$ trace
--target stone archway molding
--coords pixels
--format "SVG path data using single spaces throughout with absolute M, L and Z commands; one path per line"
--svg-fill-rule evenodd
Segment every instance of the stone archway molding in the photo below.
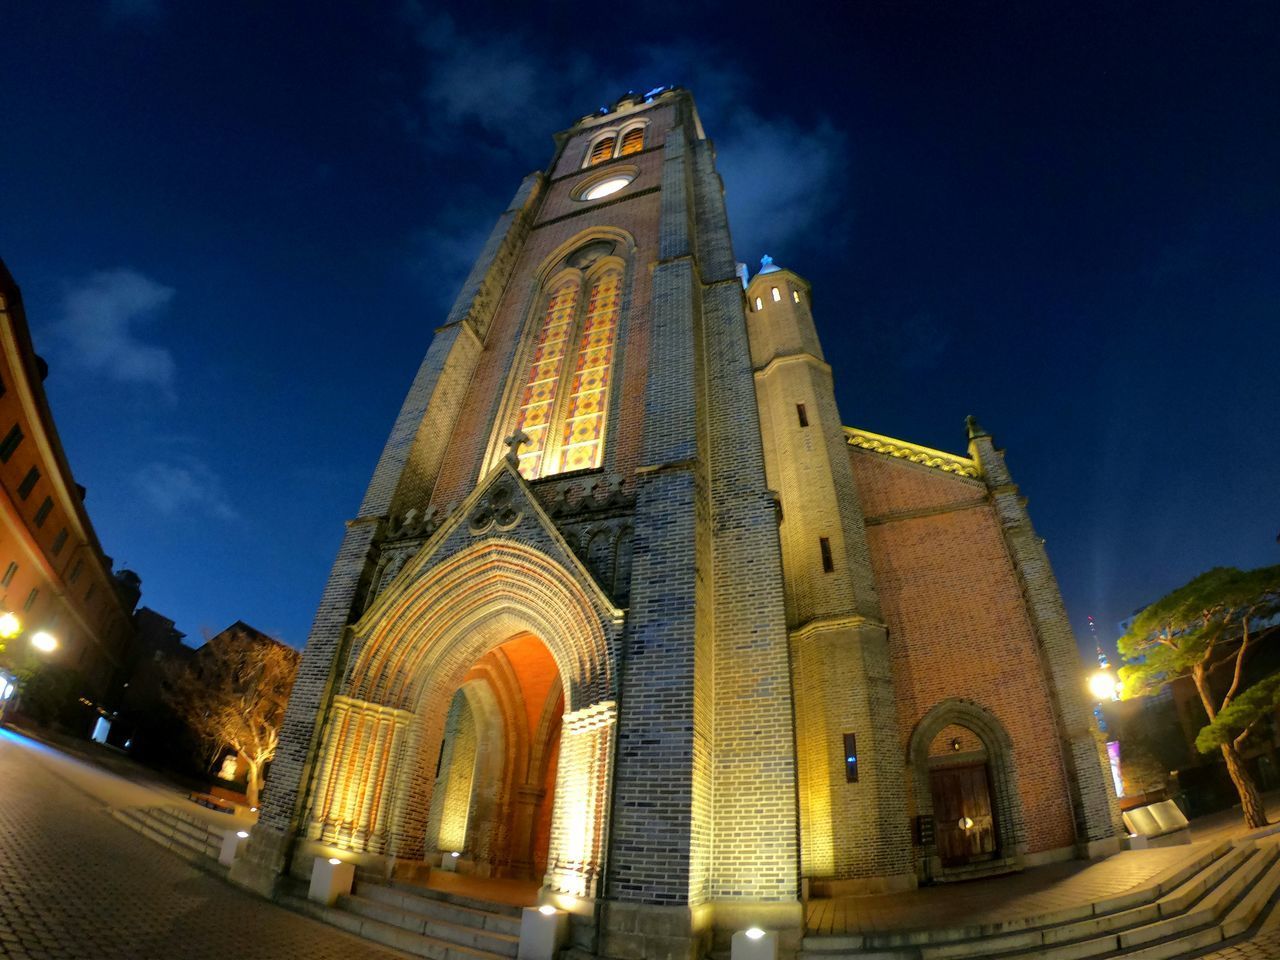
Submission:
M 355 626 L 352 659 L 325 733 L 306 836 L 357 853 L 421 863 L 425 856 L 435 766 L 451 698 L 472 664 L 517 633 L 533 634 L 545 643 L 557 666 L 565 698 L 561 752 L 556 781 L 546 881 L 554 890 L 577 897 L 594 897 L 604 855 L 604 838 L 611 786 L 623 613 L 612 604 L 551 523 L 521 478 L 504 463 L 404 568 Z M 501 514 L 488 502 L 500 487 Z
M 930 779 L 929 749 L 936 736 L 951 724 L 959 725 L 973 732 L 985 746 L 994 795 L 992 801 L 996 819 L 999 857 L 1011 869 L 1019 869 L 1026 851 L 1026 828 L 1013 757 L 1013 743 L 1003 725 L 991 712 L 972 700 L 953 698 L 935 704 L 917 724 L 911 736 L 907 760 L 912 774 L 917 816 L 930 817 L 934 815 Z M 943 868 L 935 844 L 928 843 L 921 846 L 920 879 L 925 880 L 966 872 L 964 868 Z

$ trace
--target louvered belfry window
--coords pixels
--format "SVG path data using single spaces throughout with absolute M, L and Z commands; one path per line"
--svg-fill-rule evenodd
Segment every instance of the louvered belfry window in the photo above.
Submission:
M 570 471 L 598 468 L 603 463 L 604 437 L 621 307 L 623 273 L 621 267 L 610 265 L 581 282 L 577 277 L 560 280 L 548 294 L 514 425 L 529 438 L 518 450 L 519 473 L 529 480 Z M 585 305 L 581 303 L 579 293 L 586 286 Z
M 606 161 L 612 158 L 616 139 L 615 137 L 609 136 L 602 139 L 596 143 L 592 150 L 589 161 L 590 165 L 595 165 Z
M 625 133 L 622 139 L 619 155 L 624 156 L 640 152 L 643 148 L 644 144 L 644 127 L 635 127 Z

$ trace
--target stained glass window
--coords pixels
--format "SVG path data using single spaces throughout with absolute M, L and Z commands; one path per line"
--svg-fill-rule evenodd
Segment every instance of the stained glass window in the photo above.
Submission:
M 644 127 L 637 127 L 628 131 L 623 137 L 619 154 L 621 156 L 625 156 L 631 154 L 640 152 L 643 148 L 644 140 Z
M 604 138 L 597 142 L 593 148 L 590 156 L 589 165 L 595 165 L 606 161 L 612 158 L 616 139 L 615 137 L 611 136 Z
M 569 397 L 561 433 L 557 472 L 599 467 L 602 461 L 603 434 L 607 410 L 608 394 L 621 302 L 622 273 L 614 268 L 600 275 L 591 287 L 571 381 Z
M 574 324 L 579 291 L 577 279 L 565 281 L 551 292 L 536 343 L 528 377 L 520 401 L 515 430 L 523 430 L 530 440 L 519 448 L 519 471 L 529 480 L 543 475 L 543 464 L 556 398 L 562 377 L 568 343 Z

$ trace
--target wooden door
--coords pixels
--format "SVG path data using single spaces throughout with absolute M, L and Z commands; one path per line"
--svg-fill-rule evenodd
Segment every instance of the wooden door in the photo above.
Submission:
M 991 859 L 996 853 L 995 829 L 987 765 L 983 763 L 936 767 L 930 770 L 930 783 L 933 805 L 937 849 L 944 867 L 956 866 Z

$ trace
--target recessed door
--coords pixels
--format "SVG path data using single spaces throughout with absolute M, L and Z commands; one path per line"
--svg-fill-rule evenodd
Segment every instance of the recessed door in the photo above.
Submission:
M 937 767 L 930 770 L 930 782 L 934 814 L 936 843 L 943 867 L 959 866 L 993 858 L 996 852 L 995 829 L 987 765 L 980 763 Z

